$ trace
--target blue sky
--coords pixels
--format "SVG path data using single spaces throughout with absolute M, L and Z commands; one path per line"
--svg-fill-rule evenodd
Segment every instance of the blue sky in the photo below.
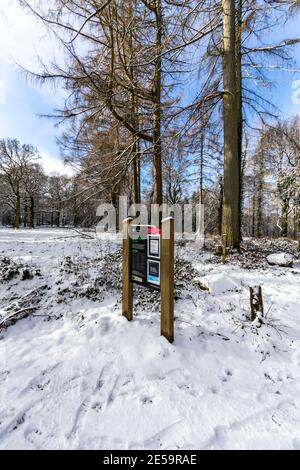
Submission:
M 33 144 L 38 147 L 42 155 L 44 165 L 48 172 L 56 171 L 63 172 L 68 170 L 62 166 L 62 162 L 59 156 L 59 150 L 56 144 L 55 140 L 58 130 L 54 128 L 52 120 L 41 118 L 38 115 L 42 113 L 51 113 L 55 100 L 47 100 L 44 93 L 25 82 L 23 78 L 13 71 L 10 75 L 10 80 L 5 82 L 5 103 L 0 106 L 0 121 L 1 137 L 18 138 L 21 142 Z
M 296 114 L 300 114 L 300 93 L 298 93 L 298 99 L 295 101 L 295 95 L 296 89 L 292 87 L 297 85 L 297 89 L 300 90 L 300 83 L 295 83 L 300 80 L 300 44 L 290 49 L 290 52 L 295 62 L 295 69 L 299 68 L 299 73 L 297 70 L 293 73 L 286 71 L 280 72 L 276 71 L 268 73 L 271 79 L 274 74 L 274 86 L 271 95 L 274 102 L 278 107 L 282 113 L 282 115 L 287 117 Z M 287 39 L 300 37 L 300 11 L 297 16 L 294 15 L 292 19 L 282 26 L 281 30 L 278 29 L 270 32 L 266 39 L 266 43 L 272 44 Z
M 54 125 L 54 121 L 39 117 L 39 114 L 51 113 L 55 107 L 59 107 L 63 97 L 62 90 L 47 86 L 39 87 L 27 80 L 24 75 L 16 65 L 16 62 L 29 69 L 37 70 L 36 58 L 37 54 L 50 59 L 59 56 L 60 52 L 52 38 L 47 35 L 43 27 L 31 16 L 24 13 L 15 0 L 1 0 L 0 7 L 0 62 L 1 66 L 0 73 L 0 138 L 17 138 L 24 143 L 29 143 L 38 147 L 42 157 L 42 162 L 47 173 L 56 172 L 70 174 L 70 168 L 64 166 L 59 150 L 56 144 L 56 138 L 60 132 Z
M 48 173 L 55 171 L 62 173 L 70 173 L 70 169 L 64 167 L 55 141 L 61 130 L 54 127 L 54 122 L 50 120 L 39 118 L 38 114 L 50 114 L 54 107 L 59 107 L 63 97 L 63 93 L 61 89 L 56 90 L 48 86 L 38 87 L 29 82 L 27 82 L 14 63 L 18 62 L 31 69 L 36 69 L 36 55 L 39 54 L 44 58 L 62 57 L 62 53 L 57 47 L 51 37 L 47 35 L 43 27 L 31 16 L 26 14 L 17 4 L 16 0 L 1 0 L 0 25 L 0 138 L 15 137 L 25 143 L 30 143 L 38 147 L 42 156 L 43 165 Z M 272 99 L 286 117 L 300 112 L 300 81 L 298 85 L 298 98 L 297 103 L 291 99 L 297 90 L 292 88 L 293 81 L 300 80 L 300 74 L 283 73 L 274 71 L 274 88 L 271 93 Z M 283 38 L 300 36 L 299 17 L 291 21 L 280 31 L 272 31 L 266 41 L 272 42 Z M 295 60 L 300 64 L 300 45 L 294 51 Z

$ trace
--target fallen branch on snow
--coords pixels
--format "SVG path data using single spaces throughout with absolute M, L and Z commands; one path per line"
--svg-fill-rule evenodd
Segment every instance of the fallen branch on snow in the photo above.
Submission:
M 4 312 L 0 314 L 0 330 L 5 329 L 13 325 L 18 321 L 22 319 L 26 318 L 35 312 L 39 307 L 42 300 L 42 293 L 48 288 L 45 285 L 33 290 L 26 294 L 15 302 L 3 308 L 2 312 Z

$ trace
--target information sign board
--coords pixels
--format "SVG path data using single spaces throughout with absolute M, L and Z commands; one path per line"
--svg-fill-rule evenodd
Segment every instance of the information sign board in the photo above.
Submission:
M 131 240 L 131 281 L 136 284 L 157 289 L 160 289 L 160 268 L 161 246 L 161 239 L 160 230 L 150 226 L 133 226 L 131 232 L 134 236 Z

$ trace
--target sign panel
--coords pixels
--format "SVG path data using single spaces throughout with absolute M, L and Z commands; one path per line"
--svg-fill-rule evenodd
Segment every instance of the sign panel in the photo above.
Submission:
M 160 259 L 160 237 L 149 236 L 148 239 L 148 257 Z
M 140 238 L 136 240 L 132 240 L 131 246 L 132 262 L 131 261 L 132 270 L 131 277 L 133 282 L 144 286 L 147 282 L 147 239 Z
M 147 277 L 148 283 L 154 286 L 160 286 L 160 261 L 148 259 L 148 273 Z

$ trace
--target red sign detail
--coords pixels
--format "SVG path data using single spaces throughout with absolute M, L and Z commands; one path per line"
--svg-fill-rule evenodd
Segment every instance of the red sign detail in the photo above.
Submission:
M 161 235 L 161 229 L 153 228 L 148 228 L 148 234 L 151 235 Z

